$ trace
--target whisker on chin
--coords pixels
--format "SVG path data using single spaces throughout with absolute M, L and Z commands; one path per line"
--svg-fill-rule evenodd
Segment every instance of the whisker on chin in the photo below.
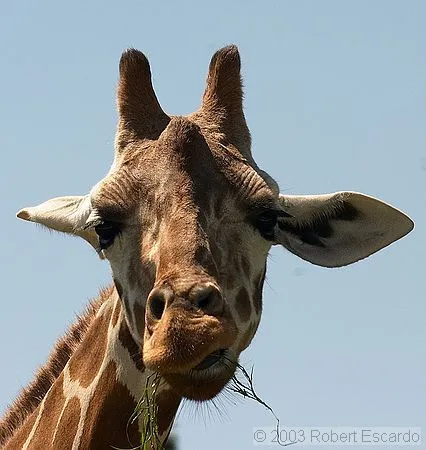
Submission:
M 196 402 L 185 398 L 178 414 L 184 415 L 194 423 L 201 419 L 205 427 L 217 421 L 222 422 L 230 418 L 226 410 L 226 405 L 222 401 L 221 394 L 218 394 L 218 396 L 210 400 L 202 402 Z

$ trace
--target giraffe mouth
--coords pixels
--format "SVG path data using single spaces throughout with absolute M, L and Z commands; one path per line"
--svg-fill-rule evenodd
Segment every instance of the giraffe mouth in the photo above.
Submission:
M 183 373 L 164 373 L 163 378 L 170 384 L 172 388 L 182 396 L 190 400 L 200 401 L 204 401 L 212 399 L 222 390 L 232 377 L 236 368 L 236 361 L 230 349 L 220 349 L 211 353 L 198 364 L 187 372 Z
M 218 350 L 213 352 L 203 359 L 199 364 L 195 366 L 192 370 L 196 371 L 200 371 L 205 370 L 222 361 L 224 358 L 226 354 L 226 349 L 220 349 Z

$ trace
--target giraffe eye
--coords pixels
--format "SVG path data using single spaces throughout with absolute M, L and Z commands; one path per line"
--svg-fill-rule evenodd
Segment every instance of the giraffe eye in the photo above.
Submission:
M 103 250 L 111 246 L 115 238 L 120 231 L 117 225 L 113 224 L 113 223 L 108 221 L 104 221 L 94 227 L 95 231 L 99 237 L 99 244 L 101 249 Z
M 257 216 L 256 223 L 256 227 L 259 231 L 262 236 L 263 237 L 268 240 L 273 240 L 274 236 L 274 230 L 277 223 L 278 217 L 278 211 L 269 210 L 271 211 L 266 211 Z

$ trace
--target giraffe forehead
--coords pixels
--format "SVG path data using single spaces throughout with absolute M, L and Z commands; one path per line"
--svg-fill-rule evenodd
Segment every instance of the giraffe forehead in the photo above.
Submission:
M 92 204 L 102 217 L 121 220 L 125 220 L 141 208 L 145 211 L 159 213 L 172 207 L 188 214 L 191 210 L 212 216 L 230 214 L 238 210 L 243 211 L 273 207 L 276 201 L 277 195 L 257 172 L 250 165 L 211 153 L 208 157 L 200 151 L 200 155 L 191 154 L 184 161 L 161 154 L 154 160 L 151 155 L 138 155 L 131 166 L 127 164 L 119 167 L 100 183 L 92 198 Z
M 264 179 L 237 150 L 224 146 L 194 122 L 184 117 L 174 117 L 167 127 L 156 141 L 146 141 L 134 142 L 117 151 L 113 171 L 100 183 L 92 201 L 101 211 L 110 212 L 114 215 L 127 215 L 142 204 L 152 205 L 156 209 L 166 206 L 175 201 L 187 205 L 192 202 L 198 209 L 211 211 L 223 203 L 214 200 L 230 197 L 242 198 L 253 204 L 261 198 L 273 198 L 276 194 L 267 183 L 268 177 Z M 227 209 L 233 209 L 242 202 L 227 202 Z

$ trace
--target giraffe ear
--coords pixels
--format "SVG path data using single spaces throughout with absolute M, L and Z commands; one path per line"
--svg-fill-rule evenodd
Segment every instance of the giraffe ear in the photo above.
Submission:
M 350 264 L 366 257 L 385 247 L 409 233 L 415 227 L 413 222 L 406 214 L 379 200 L 359 193 L 349 192 L 338 192 L 338 193 L 310 196 L 300 196 L 280 195 L 279 201 L 282 207 L 292 217 L 279 219 L 277 230 L 277 242 L 298 256 L 314 264 L 326 267 L 337 267 Z
M 70 196 L 53 198 L 37 206 L 24 208 L 17 213 L 18 218 L 40 224 L 54 230 L 82 237 L 87 241 L 96 249 L 98 249 L 98 239 L 95 232 L 90 229 L 86 229 L 85 226 L 92 209 L 89 195 L 85 196 Z

